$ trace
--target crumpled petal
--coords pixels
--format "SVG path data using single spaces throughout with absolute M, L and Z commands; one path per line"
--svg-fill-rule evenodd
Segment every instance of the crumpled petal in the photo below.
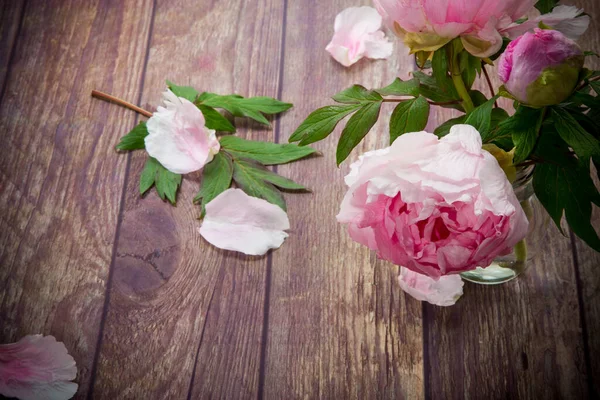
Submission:
M 77 372 L 75 360 L 69 355 L 65 346 L 62 342 L 57 342 L 53 336 L 29 335 L 15 343 L 0 345 L 0 394 L 9 397 L 16 397 L 22 400 L 37 400 L 41 399 L 58 400 L 64 400 L 72 398 L 76 393 L 78 385 L 70 381 L 76 378 Z
M 284 231 L 290 228 L 289 220 L 286 213 L 279 207 L 264 200 L 249 196 L 240 189 L 228 189 L 222 193 L 206 205 L 206 214 L 199 232 L 209 243 L 222 249 L 236 251 L 251 255 L 263 255 L 270 249 L 278 249 L 289 235 Z
M 216 132 L 207 128 L 205 124 L 205 119 L 201 111 L 191 102 L 185 98 L 177 97 L 172 91 L 168 90 L 163 93 L 163 98 L 166 108 L 159 106 L 157 110 L 147 122 L 148 135 L 145 139 L 146 150 L 150 156 L 155 158 L 168 170 L 174 173 L 185 174 L 199 170 L 212 160 L 214 156 L 220 149 L 220 144 L 216 136 Z
M 568 38 L 572 40 L 577 40 L 588 29 L 590 22 L 590 17 L 587 15 L 581 15 L 584 11 L 574 6 L 561 5 L 554 8 L 552 12 L 527 21 L 521 24 L 514 24 L 501 32 L 511 39 L 515 39 L 527 32 L 532 31 L 539 26 L 540 22 L 547 26 L 562 33 Z
M 398 281 L 401 288 L 407 293 L 419 301 L 426 301 L 434 305 L 441 306 L 449 306 L 454 305 L 459 298 L 463 295 L 463 289 L 464 283 L 459 275 L 448 275 L 442 276 L 437 280 L 410 270 L 401 266 Z
M 336 16 L 334 28 L 335 32 L 331 42 L 327 45 L 326 49 L 336 61 L 347 67 L 352 65 L 364 57 L 375 59 L 380 59 L 389 57 L 392 53 L 393 49 L 393 43 L 386 38 L 384 32 L 380 30 L 382 23 L 382 18 L 374 8 L 365 6 L 363 7 L 352 7 L 344 10 Z

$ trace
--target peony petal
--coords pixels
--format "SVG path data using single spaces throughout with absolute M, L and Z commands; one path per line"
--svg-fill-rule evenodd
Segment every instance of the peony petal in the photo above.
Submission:
M 263 255 L 270 249 L 279 248 L 289 235 L 284 231 L 290 227 L 287 215 L 281 208 L 264 200 L 249 196 L 240 189 L 228 189 L 207 204 L 205 217 L 199 232 L 211 244 L 222 249 L 236 251 L 251 255 Z
M 168 89 L 162 96 L 166 107 L 160 107 L 147 122 L 148 135 L 145 139 L 146 150 L 150 156 L 156 158 L 165 168 L 174 173 L 183 174 L 199 170 L 207 163 L 211 161 L 213 156 L 221 149 L 214 130 L 206 129 L 204 115 L 196 106 L 187 99 L 178 97 Z
M 539 27 L 540 22 L 562 33 L 568 38 L 572 40 L 577 40 L 588 29 L 590 22 L 590 17 L 586 15 L 581 15 L 584 11 L 574 6 L 561 5 L 554 8 L 552 12 L 527 21 L 521 24 L 514 24 L 503 30 L 502 33 L 511 39 L 515 39 L 520 36 Z
M 336 61 L 347 67 L 352 65 L 364 57 L 379 59 L 389 57 L 393 49 L 393 44 L 385 38 L 385 34 L 380 30 L 382 23 L 382 18 L 374 8 L 370 7 L 352 7 L 344 10 L 336 16 L 334 28 L 335 32 L 333 37 L 326 49 Z
M 16 397 L 26 400 L 43 399 L 60 400 L 72 398 L 77 390 L 77 384 L 68 381 L 75 379 L 77 372 L 75 361 L 68 353 L 65 345 L 51 336 L 31 335 L 23 337 L 19 342 L 4 345 L 0 345 L 0 394 L 10 397 Z
M 442 276 L 437 280 L 410 270 L 401 266 L 399 278 L 398 279 L 401 288 L 407 293 L 416 299 L 422 301 L 426 301 L 432 304 L 440 306 L 449 306 L 454 305 L 459 298 L 463 295 L 463 289 L 464 283 L 459 275 L 450 275 Z

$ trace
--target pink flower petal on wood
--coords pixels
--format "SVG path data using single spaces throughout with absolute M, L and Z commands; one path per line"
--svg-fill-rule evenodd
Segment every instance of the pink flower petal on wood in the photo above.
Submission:
M 440 306 L 449 306 L 454 305 L 459 298 L 463 295 L 463 289 L 464 283 L 459 275 L 450 275 L 442 276 L 437 280 L 410 270 L 401 266 L 400 274 L 398 280 L 401 288 L 407 293 L 419 301 L 426 301 L 432 304 Z
M 352 7 L 344 10 L 337 15 L 334 28 L 335 33 L 331 41 L 327 46 L 326 49 L 336 61 L 347 67 L 352 65 L 364 57 L 376 59 L 388 58 L 392 53 L 393 49 L 393 45 L 385 36 L 384 32 L 380 30 L 382 25 L 382 18 L 374 7 L 364 7 Z
M 165 168 L 174 173 L 185 174 L 199 170 L 212 160 L 214 155 L 220 150 L 220 144 L 216 137 L 216 132 L 205 127 L 205 119 L 202 113 L 193 103 L 186 99 L 178 97 L 168 89 L 162 96 L 166 107 L 160 107 L 147 122 L 148 135 L 145 139 L 146 150 L 150 156 L 156 158 Z
M 290 227 L 287 215 L 281 208 L 262 199 L 249 196 L 240 189 L 228 189 L 210 202 L 206 207 L 206 214 L 199 232 L 211 244 L 222 249 L 236 251 L 251 255 L 264 255 L 270 249 L 275 249 L 280 247 L 288 235 L 285 231 Z
M 77 370 L 75 361 L 68 353 L 66 348 L 62 342 L 57 342 L 53 336 L 27 335 L 18 342 L 10 344 L 0 345 L 0 394 L 9 397 L 16 397 L 23 400 L 47 399 L 52 400 L 64 400 L 72 398 L 76 393 L 78 385 L 70 381 L 76 378 Z

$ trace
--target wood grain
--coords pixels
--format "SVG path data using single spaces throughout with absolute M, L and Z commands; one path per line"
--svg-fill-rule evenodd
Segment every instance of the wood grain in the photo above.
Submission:
M 525 275 L 514 281 L 495 287 L 466 283 L 464 297 L 454 306 L 446 309 L 424 304 L 424 327 L 427 339 L 426 354 L 428 367 L 427 397 L 448 399 L 477 398 L 496 399 L 513 398 L 528 399 L 551 398 L 586 398 L 590 396 L 586 379 L 585 345 L 579 309 L 577 283 L 570 240 L 559 233 L 551 222 L 546 232 L 538 232 L 537 236 L 547 234 L 545 247 Z M 445 121 L 452 113 L 444 110 L 437 113 L 438 123 Z M 490 74 L 496 88 L 500 85 L 494 70 Z M 480 82 L 477 87 L 488 96 L 490 91 Z
M 3 139 L 0 162 L 0 343 L 15 341 L 27 334 L 51 334 L 64 343 L 77 362 L 80 394 L 86 393 L 97 342 L 125 169 L 125 159 L 116 155 L 112 149 L 119 134 L 125 133 L 123 124 L 133 124 L 134 116 L 130 113 L 90 98 L 91 89 L 99 87 L 126 96 L 135 96 L 140 82 L 148 24 L 143 11 L 121 6 L 122 2 L 76 1 L 57 0 L 53 1 L 28 1 L 0 109 L 0 129 Z
M 17 36 L 21 27 L 23 17 L 24 5 L 24 0 L 4 2 L 0 5 L 0 101 L 4 90 L 5 77 L 8 71 L 8 68 L 13 51 Z
M 585 350 L 587 365 L 587 371 L 591 398 L 600 398 L 600 336 L 596 333 L 600 331 L 600 254 L 590 248 L 582 241 L 572 234 L 574 241 L 575 259 L 580 288 L 580 297 L 582 317 L 584 321 L 584 336 L 587 342 Z M 600 51 L 600 4 L 594 0 L 578 0 L 574 2 L 569 2 L 585 9 L 592 19 L 591 25 L 587 32 L 579 41 L 582 47 L 586 50 Z M 600 70 L 600 59 L 589 56 L 586 60 L 586 67 L 596 70 Z M 600 210 L 595 206 L 591 223 L 600 232 Z M 600 189 L 600 182 L 596 179 L 596 184 Z
M 288 196 L 288 211 L 292 226 L 290 236 L 282 248 L 273 253 L 268 316 L 268 334 L 265 364 L 264 397 L 271 399 L 321 398 L 342 399 L 383 398 L 420 398 L 423 394 L 421 305 L 406 299 L 395 283 L 397 267 L 381 262 L 367 249 L 352 242 L 342 226 L 334 219 L 345 190 L 343 179 L 351 160 L 356 159 L 360 152 L 386 146 L 389 139 L 386 122 L 381 122 L 365 142 L 339 170 L 335 165 L 335 148 L 341 129 L 337 129 L 327 141 L 315 145 L 325 156 L 279 167 L 279 172 L 309 187 L 313 194 Z M 281 142 L 285 142 L 289 136 L 312 110 L 332 103 L 330 96 L 356 83 L 375 88 L 386 85 L 399 75 L 405 77 L 412 68 L 412 58 L 398 54 L 388 61 L 362 61 L 348 70 L 337 63 L 323 50 L 332 35 L 333 22 L 337 13 L 350 5 L 346 2 L 337 0 L 310 6 L 303 2 L 289 2 L 284 65 L 283 97 L 291 99 L 297 106 L 282 120 Z M 381 121 L 388 121 L 393 108 L 386 104 L 382 112 Z
M 173 208 L 159 200 L 153 192 L 141 200 L 138 194 L 138 181 L 145 155 L 137 153 L 133 158 L 127 185 L 127 195 L 119 237 L 108 311 L 99 361 L 94 397 L 127 399 L 200 398 L 249 398 L 257 396 L 262 332 L 267 257 L 245 257 L 221 251 L 207 244 L 197 232 L 199 209 L 191 202 L 199 187 L 198 173 L 184 181 L 177 207 Z M 165 80 L 223 94 L 237 93 L 248 96 L 277 96 L 279 81 L 279 60 L 281 49 L 283 2 L 274 0 L 212 2 L 182 1 L 157 1 L 150 52 L 144 87 L 143 102 L 150 111 L 158 105 Z M 258 139 L 274 141 L 274 131 L 245 121 L 238 121 L 239 135 Z

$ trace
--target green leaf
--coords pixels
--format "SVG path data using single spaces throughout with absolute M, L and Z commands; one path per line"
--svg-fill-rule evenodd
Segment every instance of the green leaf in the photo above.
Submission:
M 254 176 L 261 179 L 266 182 L 270 183 L 279 188 L 288 190 L 299 191 L 306 191 L 307 189 L 302 185 L 295 183 L 294 181 L 284 177 L 268 169 L 263 165 L 251 160 L 236 160 L 236 162 L 244 166 Z
M 459 117 L 451 119 L 445 122 L 439 126 L 435 129 L 434 134 L 441 138 L 441 137 L 445 136 L 449 133 L 452 126 L 459 124 L 463 124 L 466 119 L 466 115 L 464 115 Z
M 234 133 L 236 130 L 232 123 L 219 112 L 213 108 L 200 104 L 198 107 L 202 113 L 205 119 L 205 124 L 207 128 L 223 132 L 230 132 Z
M 596 93 L 596 94 L 600 96 L 600 81 L 592 81 L 589 83 L 590 85 Z
M 117 150 L 122 151 L 127 151 L 141 149 L 145 149 L 145 138 L 148 134 L 146 122 L 142 121 L 128 133 L 128 134 L 121 138 L 119 143 L 116 147 Z
M 447 49 L 448 48 L 444 47 L 434 52 L 432 63 L 432 67 L 433 75 L 438 86 L 443 92 L 447 93 L 455 98 L 458 97 L 452 80 L 449 74 L 449 69 L 447 55 Z
M 338 144 L 336 155 L 336 159 L 338 167 L 347 157 L 350 153 L 360 142 L 373 126 L 377 120 L 380 112 L 381 102 L 366 103 L 351 117 L 343 131 Z
M 230 157 L 221 151 L 214 156 L 213 160 L 204 167 L 202 173 L 202 180 L 199 193 L 195 196 L 194 201 L 196 203 L 200 203 L 202 207 L 202 215 L 204 215 L 205 206 L 220 194 L 229 188 L 231 185 L 233 174 L 233 163 Z
M 583 163 L 588 165 L 591 157 L 600 160 L 600 142 L 592 135 L 582 128 L 575 118 L 565 110 L 558 107 L 552 107 L 552 120 L 554 121 L 556 130 L 562 139 L 572 148 Z
M 269 97 L 260 97 L 244 98 L 238 95 L 219 95 L 212 93 L 203 93 L 199 99 L 200 104 L 215 108 L 221 108 L 226 110 L 236 117 L 248 117 L 266 125 L 270 125 L 269 121 L 262 114 L 276 114 L 287 110 L 292 107 L 292 104 L 283 102 Z
M 459 57 L 461 69 L 461 74 L 467 88 L 471 88 L 478 74 L 480 75 L 482 68 L 481 63 L 481 59 L 472 55 L 465 51 L 460 53 Z
M 352 104 L 358 104 L 366 102 L 382 101 L 381 95 L 374 91 L 369 90 L 362 86 L 358 85 L 355 85 L 337 94 L 332 97 L 333 100 L 339 103 Z
M 168 87 L 176 96 L 184 98 L 190 101 L 190 102 L 194 102 L 200 93 L 195 89 L 191 87 L 183 86 L 178 86 L 167 80 L 166 82 Z
M 544 115 L 543 109 L 536 109 L 523 106 L 519 106 L 514 115 L 500 123 L 497 130 L 495 131 L 493 140 L 499 140 L 499 138 L 509 136 L 512 140 L 512 142 L 516 148 L 515 150 L 514 163 L 517 164 L 527 159 L 535 147 L 539 134 Z M 486 141 L 490 140 L 489 134 L 485 136 Z
M 247 140 L 234 136 L 225 136 L 220 139 L 221 147 L 235 158 L 245 158 L 254 160 L 266 165 L 272 165 L 283 164 L 303 158 L 311 154 L 315 153 L 316 150 L 307 146 L 300 146 L 293 144 L 279 144 L 267 142 Z
M 290 143 L 299 141 L 301 146 L 319 141 L 327 137 L 335 128 L 341 119 L 360 108 L 360 105 L 349 105 L 347 106 L 329 106 L 318 109 L 311 113 L 307 118 L 296 130 L 289 139 Z
M 489 135 L 491 127 L 491 122 L 492 110 L 497 97 L 492 98 L 481 105 L 475 108 L 467 117 L 465 124 L 471 125 L 477 129 L 483 138 Z
M 591 56 L 600 57 L 600 54 L 597 53 L 593 51 L 584 51 L 584 56 L 586 57 Z
M 381 89 L 375 90 L 383 96 L 411 96 L 415 97 L 419 96 L 420 89 L 419 84 L 419 80 L 415 78 L 407 81 L 403 81 L 397 77 L 393 83 Z
M 255 170 L 250 164 L 241 160 L 234 160 L 233 179 L 236 183 L 238 187 L 251 196 L 263 199 L 282 208 L 285 212 L 286 208 L 286 203 L 281 193 L 273 184 L 266 182 L 260 177 L 256 175 Z
M 567 167 L 551 163 L 544 163 L 538 164 L 534 172 L 533 183 L 535 193 L 554 221 L 561 230 L 560 223 L 564 212 L 567 221 L 573 232 L 595 250 L 600 252 L 600 239 L 591 224 L 592 202 L 600 203 L 598 199 L 599 195 L 590 177 L 589 172 L 586 167 L 572 159 L 571 165 Z
M 454 101 L 459 99 L 459 96 L 456 94 L 450 94 L 445 92 L 438 86 L 436 81 L 433 77 L 426 74 L 420 71 L 413 72 L 413 76 L 419 80 L 420 82 L 419 90 L 421 95 L 435 102 L 449 102 Z M 462 107 L 459 103 L 455 105 L 449 105 L 448 108 L 454 108 L 462 111 Z
M 430 106 L 426 99 L 420 95 L 418 98 L 400 102 L 393 112 L 390 119 L 390 143 L 392 143 L 400 136 L 408 132 L 415 132 L 422 131 L 425 127 L 429 118 Z
M 555 7 L 558 5 L 558 0 L 540 0 L 535 4 L 535 8 L 539 10 L 541 14 L 545 14 L 550 13 L 553 9 Z
M 143 194 L 154 185 L 159 195 L 162 200 L 168 200 L 175 206 L 177 191 L 182 180 L 182 176 L 169 171 L 160 164 L 156 159 L 149 157 L 143 170 L 140 179 L 140 193 Z

